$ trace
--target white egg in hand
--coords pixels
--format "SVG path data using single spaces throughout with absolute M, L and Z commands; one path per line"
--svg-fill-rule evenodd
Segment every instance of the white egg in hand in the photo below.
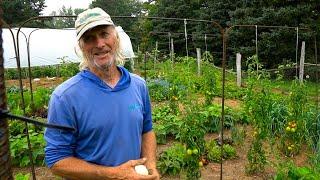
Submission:
M 143 175 L 148 175 L 149 174 L 147 169 L 146 166 L 142 165 L 137 165 L 136 167 L 135 165 L 135 170 L 138 174 Z

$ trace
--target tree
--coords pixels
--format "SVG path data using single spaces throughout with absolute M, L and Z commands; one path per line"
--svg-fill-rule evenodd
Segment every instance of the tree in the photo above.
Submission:
M 90 8 L 97 7 L 99 7 L 106 11 L 110 16 L 130 16 L 135 17 L 140 15 L 141 13 L 142 5 L 140 1 L 138 0 L 94 0 L 90 6 Z M 136 21 L 130 18 L 112 18 L 115 24 L 123 27 L 123 29 L 128 30 L 132 28 L 130 28 L 134 23 Z
M 99 7 L 106 11 L 112 18 L 113 22 L 118 26 L 121 26 L 126 33 L 130 36 L 133 46 L 136 44 L 139 44 L 142 40 L 141 23 L 141 19 L 137 18 L 117 18 L 114 16 L 125 16 L 138 17 L 142 15 L 143 15 L 142 9 L 143 11 L 142 3 L 138 0 L 95 0 L 90 4 L 90 8 Z
M 50 21 L 46 21 L 45 24 L 47 28 L 54 28 L 58 29 L 65 28 L 74 28 L 75 18 L 66 17 L 60 18 L 61 17 L 57 18 L 58 17 L 50 19 Z M 68 8 L 64 6 L 62 6 L 62 7 L 58 12 L 54 11 L 53 11 L 49 14 L 52 16 L 76 16 L 85 10 L 86 9 L 77 8 L 73 10 L 71 7 Z
M 1 6 L 2 6 L 4 13 L 3 18 L 6 22 L 7 23 L 12 26 L 16 26 L 28 19 L 32 17 L 38 16 L 41 15 L 41 11 L 46 7 L 44 3 L 46 1 L 44 0 L 2 0 Z M 32 22 L 28 24 L 32 26 Z
M 315 19 L 320 17 L 315 15 L 318 11 L 316 6 L 320 6 L 314 1 L 287 1 L 275 0 L 273 1 L 243 1 L 241 6 L 232 12 L 230 13 L 231 17 L 231 24 L 247 24 L 254 25 L 277 26 L 305 27 L 313 29 Z M 268 68 L 275 68 L 280 64 L 288 62 L 295 62 L 296 48 L 295 50 L 296 40 L 296 29 L 276 28 L 258 28 L 258 53 L 260 62 L 264 64 Z M 232 53 L 241 52 L 245 58 L 255 54 L 255 28 L 235 28 L 230 35 L 230 49 Z M 312 58 L 314 50 L 312 45 L 313 43 L 313 32 L 306 30 L 299 30 L 299 41 L 305 41 L 310 44 L 309 48 L 307 50 L 307 57 Z
M 155 19 L 151 20 L 152 24 L 150 31 L 154 32 L 153 36 L 150 38 L 154 41 L 158 41 L 159 45 L 159 49 L 162 51 L 168 51 L 169 41 L 168 43 L 169 36 L 169 32 L 172 39 L 173 37 L 174 43 L 175 53 L 179 55 L 180 54 L 186 55 L 185 44 L 185 28 L 183 20 L 163 20 Z M 150 9 L 149 16 L 168 18 L 194 19 L 198 19 L 199 11 L 200 5 L 201 5 L 200 1 L 190 0 L 178 0 L 174 1 L 166 0 L 159 0 L 155 2 L 155 8 Z M 188 50 L 195 51 L 196 42 L 194 36 L 196 35 L 191 35 L 196 32 L 196 28 L 199 23 L 188 21 L 187 22 L 188 46 Z

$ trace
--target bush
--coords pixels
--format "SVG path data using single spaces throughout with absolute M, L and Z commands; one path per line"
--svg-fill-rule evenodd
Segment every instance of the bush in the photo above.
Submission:
M 181 144 L 177 143 L 178 144 L 175 144 L 166 150 L 162 153 L 161 154 L 158 161 L 157 166 L 161 174 L 164 174 L 175 175 L 179 174 L 182 169 L 184 166 L 184 157 L 186 152 L 186 148 Z
M 219 146 L 215 140 L 211 140 L 208 142 L 206 142 L 206 145 L 207 157 L 210 162 L 221 162 L 221 146 Z M 222 156 L 224 160 L 229 159 L 235 158 L 236 156 L 236 151 L 232 146 L 228 144 L 224 144 L 223 147 L 223 156 Z

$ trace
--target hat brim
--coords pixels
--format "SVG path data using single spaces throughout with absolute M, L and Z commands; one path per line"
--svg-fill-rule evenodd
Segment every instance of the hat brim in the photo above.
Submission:
M 85 25 L 80 31 L 77 35 L 77 40 L 80 40 L 81 36 L 87 31 L 97 26 L 104 25 L 110 25 L 114 26 L 114 24 L 112 22 L 104 20 L 98 20 L 100 21 L 95 21 Z

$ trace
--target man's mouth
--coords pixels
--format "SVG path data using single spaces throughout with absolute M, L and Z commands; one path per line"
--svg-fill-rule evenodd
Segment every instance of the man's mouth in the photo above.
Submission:
M 107 55 L 110 51 L 98 51 L 100 52 L 95 52 L 94 55 L 97 56 L 103 56 Z

